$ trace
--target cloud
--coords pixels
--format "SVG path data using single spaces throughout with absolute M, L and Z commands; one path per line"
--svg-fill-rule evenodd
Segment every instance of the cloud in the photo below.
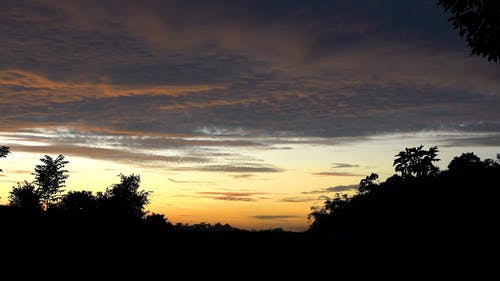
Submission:
M 69 128 L 55 128 L 51 129 L 34 129 L 17 132 L 0 132 L 2 143 L 10 145 L 13 151 L 19 151 L 44 154 L 61 154 L 128 163 L 133 163 L 156 167 L 166 167 L 172 170 L 226 172 L 243 173 L 238 176 L 247 177 L 252 173 L 265 173 L 282 171 L 278 168 L 267 164 L 260 159 L 229 151 L 236 147 L 246 147 L 265 148 L 274 144 L 262 144 L 258 138 L 235 139 L 231 137 L 227 138 L 209 138 L 201 136 L 163 135 L 145 135 L 139 136 L 121 132 L 117 133 L 113 132 L 104 133 L 94 129 L 90 131 L 82 131 Z M 225 165 L 207 165 L 208 163 L 221 161 L 232 163 Z
M 332 167 L 333 169 L 340 168 L 357 168 L 360 166 L 356 164 L 342 163 L 332 163 Z
M 26 152 L 42 154 L 62 154 L 68 156 L 76 156 L 94 159 L 106 160 L 130 163 L 139 163 L 142 165 L 163 166 L 167 163 L 193 163 L 208 162 L 209 159 L 202 157 L 180 156 L 166 156 L 149 154 L 134 152 L 118 149 L 113 149 L 88 147 L 69 145 L 56 145 L 34 146 L 11 144 L 10 147 L 12 152 Z
M 233 175 L 230 175 L 234 178 L 238 179 L 247 178 L 253 177 L 256 175 L 252 174 L 237 174 Z
M 34 171 L 28 170 L 5 170 L 4 168 L 4 173 L 7 172 L 10 174 L 22 174 L 29 175 Z
M 312 201 L 317 200 L 317 198 L 307 197 L 283 197 L 285 198 L 281 198 L 275 202 L 297 203 L 308 202 Z M 307 193 L 301 192 L 304 194 L 315 194 L 313 193 Z
M 462 146 L 498 146 L 500 143 L 500 134 L 489 134 L 481 136 L 473 136 L 463 137 L 463 136 L 456 138 L 452 138 L 443 140 L 441 146 L 449 146 L 453 147 Z
M 24 142 L 54 142 L 70 144 L 95 144 L 108 145 L 149 149 L 162 148 L 203 147 L 253 147 L 260 148 L 269 147 L 273 144 L 266 144 L 257 138 L 208 138 L 202 135 L 163 134 L 156 132 L 137 134 L 137 132 L 108 130 L 110 129 L 99 127 L 81 127 L 55 126 L 53 127 L 23 129 L 16 132 L 0 132 L 0 136 L 5 136 L 9 138 Z M 228 156 L 235 155 L 227 152 L 217 152 L 216 154 L 212 153 L 211 156 Z
M 301 192 L 301 194 L 320 194 L 336 192 L 340 193 L 356 191 L 359 187 L 359 185 L 355 184 L 357 185 L 340 185 L 332 187 L 325 188 L 309 191 Z
M 260 220 L 285 220 L 291 218 L 295 218 L 298 216 L 292 215 L 256 215 L 251 217 Z
M 147 86 L 123 85 L 116 85 L 104 83 L 71 82 L 59 81 L 53 81 L 41 75 L 26 71 L 17 69 L 8 69 L 4 70 L 0 70 L 0 90 L 5 92 L 14 90 L 19 99 L 29 101 L 37 98 L 44 97 L 45 102 L 73 102 L 91 98 L 109 98 L 140 95 L 154 96 L 159 95 L 175 96 L 192 93 L 223 89 L 227 87 L 222 85 L 163 85 Z
M 354 176 L 352 177 L 366 176 L 363 174 L 353 173 L 347 172 L 320 172 L 316 173 L 313 173 L 313 175 L 324 176 Z
M 213 172 L 236 173 L 277 173 L 282 172 L 285 170 L 276 167 L 265 165 L 260 165 L 256 164 L 252 165 L 246 165 L 242 166 L 238 165 L 229 164 L 227 165 L 211 165 L 191 167 L 181 167 L 175 168 L 175 170 L 182 171 L 192 171 Z
M 186 184 L 206 184 L 211 185 L 215 184 L 214 182 L 206 181 L 191 181 L 177 180 L 170 178 L 168 178 L 168 181 L 175 183 Z
M 254 196 L 266 194 L 268 193 L 256 192 L 197 192 L 196 194 L 200 195 L 205 198 L 209 198 L 217 200 L 230 201 L 234 201 L 253 202 L 258 200 Z
M 500 131 L 499 68 L 478 58 L 469 57 L 462 41 L 449 24 L 439 6 L 425 1 L 380 2 L 365 0 L 349 3 L 345 1 L 252 1 L 243 5 L 239 2 L 213 1 L 203 4 L 187 1 L 84 1 L 56 2 L 44 1 L 9 1 L 0 9 L 0 32 L 4 35 L 0 45 L 0 84 L 0 121 L 3 130 L 55 126 L 72 126 L 144 134 L 209 134 L 217 131 L 201 128 L 219 128 L 221 132 L 244 132 L 268 136 L 336 137 L 365 136 L 384 132 L 447 129 Z

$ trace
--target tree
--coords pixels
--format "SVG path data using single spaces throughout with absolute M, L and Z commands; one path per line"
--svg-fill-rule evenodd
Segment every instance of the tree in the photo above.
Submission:
M 375 187 L 378 185 L 374 182 L 379 178 L 378 174 L 374 173 L 372 173 L 364 179 L 360 181 L 359 187 L 358 190 L 360 193 L 369 192 Z
M 332 198 L 326 196 L 322 196 L 325 200 L 324 205 L 320 207 L 316 206 L 311 207 L 312 212 L 308 215 L 308 219 L 313 219 L 316 221 L 320 220 L 323 216 L 329 216 L 346 208 L 349 206 L 350 200 L 349 195 L 345 194 L 336 193 L 334 197 Z
M 465 36 L 468 46 L 471 50 L 471 54 L 476 55 L 480 55 L 483 57 L 487 57 L 489 61 L 493 61 L 497 62 L 500 58 L 500 1 L 496 0 L 439 0 L 439 4 L 447 11 L 451 12 L 452 16 L 448 20 L 453 24 L 454 28 L 458 30 L 461 37 Z
M 101 208 L 105 209 L 103 211 L 114 216 L 117 216 L 123 220 L 129 221 L 137 219 L 143 218 L 145 214 L 144 209 L 145 205 L 149 203 L 149 196 L 151 192 L 148 192 L 143 190 L 139 191 L 140 181 L 140 175 L 133 175 L 127 176 L 120 174 L 121 182 L 110 187 L 102 194 L 98 194 L 98 199 L 100 202 Z
M 25 181 L 23 185 L 19 184 L 10 191 L 9 198 L 9 202 L 10 206 L 11 206 L 31 211 L 41 210 L 41 199 L 39 193 L 35 189 L 34 185 Z
M 156 213 L 152 213 L 152 214 L 146 216 L 144 220 L 145 222 L 151 229 L 156 230 L 162 231 L 169 230 L 173 229 L 173 226 L 163 214 Z
M 81 217 L 82 216 L 89 216 L 95 211 L 96 207 L 96 198 L 91 191 L 69 191 L 66 195 L 62 197 L 59 203 L 60 209 L 64 211 L 68 215 L 73 217 L 77 216 Z
M 69 172 L 63 167 L 70 162 L 66 161 L 63 155 L 59 155 L 56 159 L 54 159 L 46 154 L 44 157 L 39 160 L 44 163 L 41 165 L 36 165 L 34 175 L 35 175 L 35 179 L 34 183 L 37 187 L 37 192 L 39 193 L 42 200 L 45 208 L 49 207 L 59 199 L 58 194 L 64 191 L 62 189 L 65 185 L 66 180 L 69 176 L 65 173 Z
M 3 146 L 1 146 L 0 149 L 0 158 L 4 158 L 7 157 L 7 156 L 10 152 L 9 147 Z M 0 172 L 3 172 L 2 168 L 1 170 L 0 168 Z
M 453 159 L 448 166 L 449 171 L 452 172 L 463 172 L 467 170 L 479 169 L 485 166 L 478 156 L 471 152 L 467 152 L 469 153 L 464 153 L 458 157 L 454 157 Z
M 395 156 L 396 158 L 393 163 L 396 172 L 401 172 L 401 177 L 406 178 L 414 176 L 418 177 L 432 175 L 436 175 L 439 171 L 438 167 L 434 166 L 433 162 L 437 162 L 441 159 L 436 159 L 438 150 L 437 146 L 433 146 L 428 150 L 424 150 L 422 145 L 412 148 L 405 148 L 405 150 L 400 152 Z

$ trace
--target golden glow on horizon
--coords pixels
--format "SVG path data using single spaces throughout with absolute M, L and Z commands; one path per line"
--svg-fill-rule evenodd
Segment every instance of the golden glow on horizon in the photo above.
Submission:
M 335 193 L 320 192 L 312 194 L 308 192 L 336 186 L 357 184 L 363 177 L 358 174 L 367 175 L 372 172 L 378 172 L 382 180 L 393 174 L 392 165 L 393 155 L 403 148 L 423 144 L 440 143 L 424 134 L 412 136 L 391 136 L 354 140 L 347 142 L 332 142 L 328 144 L 311 144 L 305 143 L 279 144 L 274 149 L 253 147 L 217 147 L 218 150 L 236 152 L 240 155 L 279 168 L 282 172 L 235 172 L 191 170 L 178 170 L 174 164 L 167 163 L 163 166 L 153 166 L 138 162 L 113 161 L 113 159 L 98 159 L 94 156 L 90 159 L 81 154 L 72 154 L 70 149 L 65 155 L 70 162 L 67 168 L 70 172 L 66 190 L 90 190 L 94 192 L 103 191 L 112 184 L 119 181 L 118 174 L 141 174 L 141 188 L 153 192 L 151 196 L 151 204 L 146 207 L 152 212 L 163 213 L 174 223 L 220 222 L 247 229 L 262 229 L 280 227 L 291 230 L 305 230 L 308 224 L 307 218 L 311 205 L 323 203 L 319 198 L 322 195 L 331 195 Z M 13 149 L 12 153 L 6 158 L 0 160 L 0 167 L 4 170 L 0 179 L 0 202 L 5 205 L 8 201 L 8 192 L 17 182 L 34 179 L 31 173 L 43 153 L 17 151 Z M 466 151 L 473 151 L 483 158 L 494 156 L 500 147 L 442 147 L 439 155 L 442 160 L 439 165 L 444 169 L 452 157 Z M 3 145 L 50 145 L 45 142 L 31 141 L 3 135 L 0 139 Z M 314 173 L 331 171 L 342 172 L 345 176 L 319 176 Z M 335 168 L 333 163 L 349 164 L 353 167 Z M 222 162 L 209 164 L 226 164 Z M 348 176 L 349 172 L 356 176 Z

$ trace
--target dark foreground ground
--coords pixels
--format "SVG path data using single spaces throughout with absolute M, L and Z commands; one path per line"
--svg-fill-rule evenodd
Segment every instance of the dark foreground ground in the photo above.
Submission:
M 36 258 L 43 263 L 44 258 L 65 262 L 72 261 L 98 262 L 120 261 L 126 263 L 160 262 L 164 261 L 170 264 L 233 264 L 241 266 L 245 264 L 276 265 L 284 261 L 295 263 L 299 266 L 313 266 L 318 263 L 339 261 L 357 263 L 373 263 L 383 261 L 396 261 L 400 259 L 421 257 L 421 261 L 433 261 L 468 260 L 474 258 L 485 257 L 491 254 L 496 255 L 496 247 L 493 240 L 482 240 L 477 237 L 468 237 L 461 235 L 446 238 L 441 236 L 438 238 L 413 236 L 384 238 L 376 237 L 353 238 L 346 234 L 341 235 L 329 234 L 322 235 L 305 232 L 249 232 L 245 231 L 221 232 L 161 231 L 156 229 L 134 228 L 114 225 L 91 229 L 75 227 L 37 228 L 2 229 L 2 248 L 4 254 L 17 259 Z
M 132 280 L 187 280 L 202 278 L 210 280 L 228 279 L 232 280 L 305 279 L 327 278 L 333 280 L 363 276 L 371 278 L 393 278 L 404 281 L 408 278 L 429 279 L 448 279 L 455 276 L 472 276 L 477 279 L 492 272 L 497 268 L 495 258 L 497 251 L 489 241 L 469 240 L 462 236 L 457 240 L 452 237 L 435 239 L 422 238 L 415 236 L 386 239 L 367 236 L 354 239 L 346 235 L 314 235 L 309 233 L 277 232 L 197 232 L 169 231 L 131 227 L 103 225 L 98 228 L 91 228 L 62 226 L 47 228 L 41 227 L 35 228 L 31 226 L 2 230 L 2 269 L 5 275 L 14 273 L 17 278 L 8 280 L 34 280 L 33 276 L 49 274 L 52 279 L 77 280 Z

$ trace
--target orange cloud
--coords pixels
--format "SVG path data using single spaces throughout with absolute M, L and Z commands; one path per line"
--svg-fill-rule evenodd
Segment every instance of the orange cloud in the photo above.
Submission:
M 158 95 L 175 96 L 197 92 L 201 92 L 226 89 L 228 85 L 211 85 L 207 84 L 197 85 L 160 85 L 148 86 L 122 85 L 102 83 L 55 81 L 38 74 L 27 71 L 16 69 L 8 69 L 0 71 L 0 89 L 10 90 L 14 89 L 16 94 L 26 95 L 31 97 L 48 99 L 59 102 L 68 102 L 79 101 L 88 98 L 103 98 L 140 95 Z

